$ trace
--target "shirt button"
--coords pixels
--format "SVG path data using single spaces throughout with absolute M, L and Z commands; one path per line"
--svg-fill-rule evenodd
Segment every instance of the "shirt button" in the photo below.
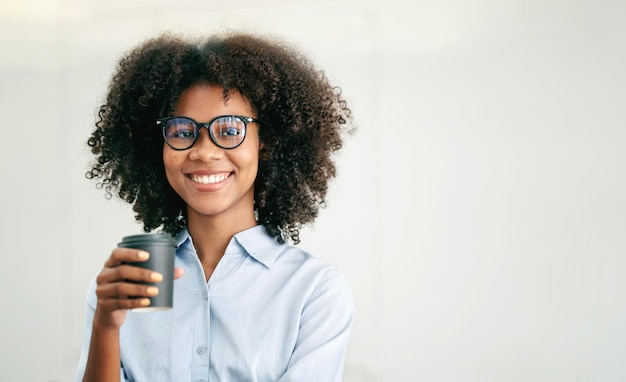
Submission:
M 201 355 L 205 353 L 207 349 L 206 346 L 198 346 L 197 349 L 197 353 Z
M 208 293 L 206 292 L 204 292 L 203 295 L 204 300 L 208 300 Z

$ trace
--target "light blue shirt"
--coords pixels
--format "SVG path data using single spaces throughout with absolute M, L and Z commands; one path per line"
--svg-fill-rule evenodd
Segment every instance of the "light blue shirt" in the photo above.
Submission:
M 351 290 L 345 278 L 336 267 L 293 246 L 280 244 L 270 237 L 261 225 L 234 235 L 208 283 L 187 229 L 177 235 L 176 266 L 185 268 L 185 275 L 174 283 L 174 309 L 160 312 L 129 312 L 120 330 L 121 372 L 122 380 L 141 382 L 178 381 L 269 382 L 330 382 L 342 380 L 345 355 L 353 319 L 353 302 Z M 81 355 L 76 376 L 77 382 L 82 379 L 88 355 L 94 312 L 97 302 L 95 278 L 88 291 Z

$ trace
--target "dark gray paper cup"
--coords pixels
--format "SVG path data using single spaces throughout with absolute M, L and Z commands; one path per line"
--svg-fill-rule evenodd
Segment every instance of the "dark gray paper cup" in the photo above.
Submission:
M 148 260 L 144 262 L 130 262 L 127 264 L 156 271 L 163 275 L 162 281 L 156 283 L 144 282 L 140 284 L 156 286 L 159 290 L 159 295 L 150 298 L 151 306 L 132 309 L 133 311 L 142 312 L 159 311 L 171 309 L 173 305 L 173 287 L 174 265 L 176 242 L 174 238 L 166 234 L 156 233 L 147 233 L 122 237 L 122 241 L 118 244 L 118 247 L 140 249 L 149 252 L 150 256 Z

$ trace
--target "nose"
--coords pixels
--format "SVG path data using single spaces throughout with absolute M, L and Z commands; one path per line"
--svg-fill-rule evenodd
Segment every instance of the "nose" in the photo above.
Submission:
M 206 161 L 218 160 L 224 157 L 224 150 L 216 145 L 212 140 L 207 129 L 202 127 L 199 132 L 198 138 L 191 148 L 189 150 L 189 160 L 208 162 Z

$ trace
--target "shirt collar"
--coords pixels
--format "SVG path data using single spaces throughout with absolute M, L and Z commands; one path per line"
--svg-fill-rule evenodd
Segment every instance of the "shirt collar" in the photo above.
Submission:
M 185 226 L 175 237 L 175 239 L 177 243 L 177 248 L 180 248 L 187 240 L 191 240 L 190 236 L 186 227 Z
M 278 256 L 285 249 L 285 244 L 280 244 L 273 238 L 267 234 L 265 227 L 261 225 L 257 225 L 234 235 L 226 250 L 227 254 L 231 249 L 233 245 L 238 245 L 250 256 L 269 269 L 274 264 Z M 183 228 L 176 236 L 177 246 L 181 247 L 188 241 L 191 245 L 191 238 L 187 228 Z
M 285 245 L 279 243 L 273 238 L 267 234 L 265 227 L 261 225 L 257 225 L 234 235 L 235 241 L 253 258 L 268 268 L 270 268 L 275 262 L 278 256 L 284 249 Z

